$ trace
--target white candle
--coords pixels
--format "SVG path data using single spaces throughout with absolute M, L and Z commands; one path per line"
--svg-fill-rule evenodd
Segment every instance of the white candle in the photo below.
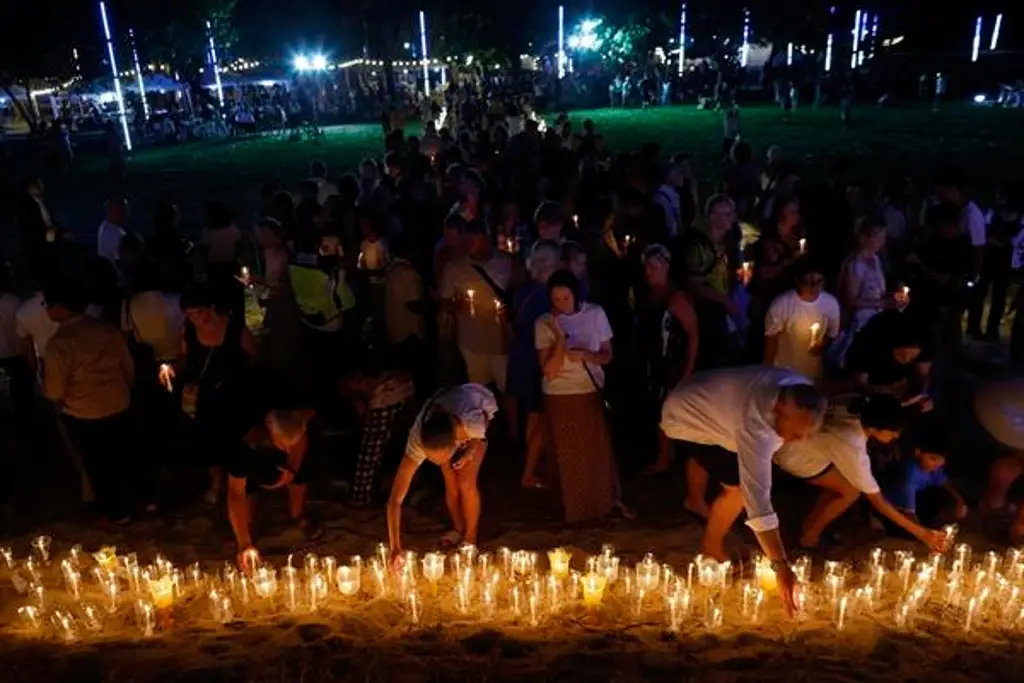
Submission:
M 410 619 L 413 624 L 419 624 L 419 597 L 416 591 L 413 590 L 408 593 L 408 601 L 410 613 Z
M 475 295 L 475 291 L 472 289 L 467 289 L 466 294 L 469 306 L 469 313 L 470 317 L 475 315 L 475 303 L 474 299 Z
M 815 322 L 810 325 L 810 348 L 812 349 L 818 345 L 819 341 L 819 333 L 821 329 L 821 326 L 819 322 Z
M 52 540 L 50 536 L 39 536 L 32 540 L 32 546 L 37 553 L 42 564 L 48 564 L 50 557 L 50 553 L 49 551 Z
M 848 595 L 843 595 L 839 601 L 837 623 L 837 630 L 841 631 L 844 630 L 848 603 Z
M 801 254 L 802 254 L 806 252 L 806 240 L 805 238 L 801 238 L 800 240 L 799 238 L 799 250 Z

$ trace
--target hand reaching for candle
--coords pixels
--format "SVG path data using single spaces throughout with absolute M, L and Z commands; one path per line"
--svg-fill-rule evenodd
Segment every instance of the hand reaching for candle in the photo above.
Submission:
M 773 568 L 775 572 L 781 597 L 788 616 L 793 617 L 796 612 L 796 604 L 795 593 L 797 586 L 797 578 L 790 565 L 786 562 L 773 563 Z
M 929 529 L 922 527 L 915 534 L 919 541 L 926 545 L 934 552 L 941 553 L 947 551 L 947 536 L 944 531 Z

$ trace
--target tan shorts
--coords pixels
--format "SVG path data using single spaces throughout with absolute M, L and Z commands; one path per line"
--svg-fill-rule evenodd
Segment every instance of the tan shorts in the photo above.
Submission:
M 506 388 L 508 355 L 496 354 L 478 353 L 459 348 L 466 366 L 468 382 L 486 385 L 493 383 L 500 392 L 504 393 Z

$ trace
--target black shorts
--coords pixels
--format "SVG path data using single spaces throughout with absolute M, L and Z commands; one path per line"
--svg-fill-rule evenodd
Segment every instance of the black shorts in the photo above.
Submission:
M 739 487 L 740 479 L 738 459 L 737 454 L 718 446 L 692 443 L 693 442 L 682 442 L 681 447 L 682 452 L 692 459 L 709 473 L 710 478 L 725 486 Z
M 229 476 L 246 479 L 246 489 L 248 493 L 255 493 L 277 483 L 281 475 L 280 468 L 287 464 L 287 456 L 283 451 L 267 448 L 251 449 L 243 446 L 236 455 L 236 462 L 229 464 L 227 469 Z M 296 473 L 292 483 L 297 485 L 308 484 L 308 464 L 309 453 L 307 453 Z

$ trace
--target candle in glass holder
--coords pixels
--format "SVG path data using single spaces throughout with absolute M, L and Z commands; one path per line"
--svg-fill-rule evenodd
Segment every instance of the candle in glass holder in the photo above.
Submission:
M 641 562 L 636 565 L 637 583 L 638 587 L 648 592 L 655 590 L 658 586 L 660 575 L 660 568 L 653 555 L 648 553 Z
M 25 624 L 34 630 L 38 630 L 40 627 L 39 609 L 33 605 L 25 605 L 18 608 L 18 612 L 19 616 Z
M 582 582 L 583 598 L 585 605 L 592 608 L 600 605 L 603 597 L 603 593 L 606 585 L 606 578 L 600 574 L 594 573 L 589 573 Z
M 355 567 L 344 565 L 338 568 L 336 576 L 338 589 L 341 594 L 346 597 L 350 597 L 354 595 L 359 591 L 360 585 L 360 573 Z
M 158 579 L 150 580 L 149 585 L 149 589 L 152 599 L 152 605 L 158 609 L 163 610 L 170 608 L 174 602 L 174 590 L 173 581 L 170 576 L 165 576 Z
M 80 599 L 80 572 L 75 568 L 70 559 L 66 559 L 61 562 L 61 569 L 67 592 L 76 600 Z
M 117 566 L 117 561 L 116 548 L 112 546 L 103 547 L 93 555 L 94 559 L 101 569 L 110 572 L 115 570 Z
M 552 574 L 547 578 L 546 587 L 549 608 L 551 612 L 556 612 L 559 608 L 561 604 L 562 586 L 560 577 L 556 576 Z
M 382 565 L 377 557 L 370 561 L 370 569 L 373 576 L 375 584 L 377 588 L 377 593 L 378 597 L 383 597 L 387 592 L 387 577 L 384 568 L 387 565 Z
M 136 604 L 138 623 L 140 629 L 145 637 L 149 637 L 153 635 L 154 623 L 154 605 L 148 601 L 138 600 Z
M 961 543 L 956 546 L 955 551 L 955 558 L 958 563 L 959 561 L 960 566 L 966 570 L 970 565 L 970 561 L 972 553 L 972 549 L 971 546 L 965 543 Z
M 554 577 L 563 578 L 568 575 L 570 568 L 571 556 L 567 551 L 562 548 L 556 548 L 548 552 L 548 555 L 551 573 Z
M 317 572 L 308 582 L 309 604 L 311 613 L 319 609 L 321 602 L 328 594 L 328 584 L 322 573 Z
M 256 570 L 254 578 L 254 588 L 256 593 L 260 598 L 267 599 L 273 598 L 276 593 L 277 585 L 276 572 L 275 568 L 263 566 Z
M 56 631 L 65 642 L 74 642 L 77 638 L 76 623 L 74 617 L 69 613 L 62 610 L 56 610 L 53 614 L 51 620 Z
M 7 569 L 11 572 L 14 568 L 14 558 L 12 549 L 8 546 L 0 546 L 0 559 L 2 559 Z
M 425 555 L 422 561 L 423 565 L 423 575 L 434 587 L 436 592 L 436 584 L 444 576 L 444 555 L 436 552 L 430 552 Z
M 80 614 L 83 623 L 87 629 L 94 632 L 98 632 L 103 630 L 103 623 L 100 612 L 95 605 L 88 603 L 82 603 L 80 606 Z
M 414 589 L 408 592 L 407 600 L 409 608 L 410 621 L 414 624 L 418 624 L 420 616 L 420 599 L 418 594 Z
M 978 608 L 979 602 L 978 598 L 974 597 L 971 597 L 968 603 L 964 626 L 964 632 L 968 633 L 971 631 L 976 612 Z
M 493 562 L 493 557 L 491 553 L 480 553 L 476 562 L 479 576 L 484 577 L 488 576 Z
M 298 569 L 289 565 L 282 569 L 282 574 L 285 580 L 286 597 L 288 608 L 292 612 L 296 611 L 298 603 L 297 595 L 298 591 L 297 578 Z
M 104 590 L 108 598 L 108 612 L 113 613 L 117 612 L 117 602 L 119 587 L 116 576 L 112 573 L 110 573 L 105 581 L 103 585 Z
M 717 599 L 713 597 L 708 597 L 707 606 L 705 617 L 705 624 L 708 630 L 716 630 L 722 626 L 724 619 L 723 610 Z
M 37 555 L 40 562 L 45 565 L 50 561 L 50 548 L 52 541 L 51 537 L 43 535 L 33 538 L 32 546 Z
M 845 627 L 846 618 L 849 599 L 848 595 L 843 595 L 838 602 L 838 611 L 836 624 L 837 630 L 842 631 Z
M 767 558 L 760 556 L 755 566 L 755 575 L 760 589 L 766 592 L 773 592 L 777 590 L 778 586 L 778 580 L 776 574 Z

